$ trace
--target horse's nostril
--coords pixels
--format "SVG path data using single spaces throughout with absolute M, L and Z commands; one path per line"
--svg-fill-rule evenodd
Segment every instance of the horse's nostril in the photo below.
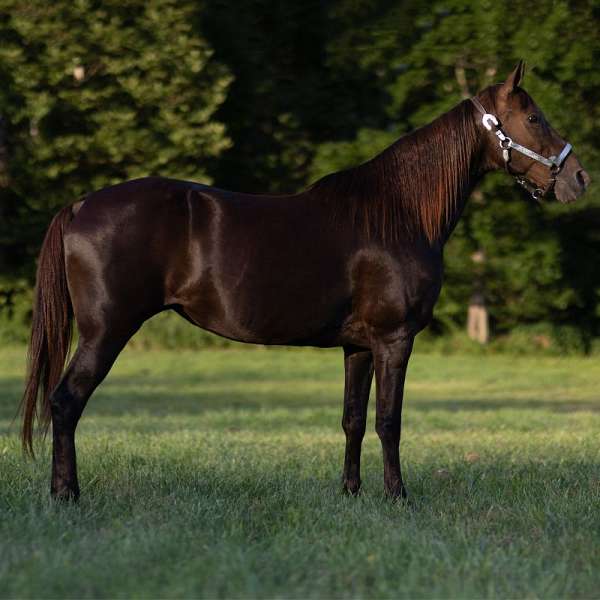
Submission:
M 587 172 L 585 170 L 581 169 L 580 168 L 575 175 L 578 184 L 585 189 L 586 188 L 587 188 L 590 183 L 591 179 Z

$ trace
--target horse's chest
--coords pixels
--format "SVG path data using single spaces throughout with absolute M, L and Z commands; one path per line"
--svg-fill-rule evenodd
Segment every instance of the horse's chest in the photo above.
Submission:
M 353 311 L 353 319 L 365 324 L 367 327 L 386 330 L 400 327 L 408 323 L 418 329 L 425 327 L 431 319 L 433 308 L 441 290 L 442 272 L 442 258 L 433 253 L 391 255 L 386 253 L 370 251 L 358 256 L 352 267 Z

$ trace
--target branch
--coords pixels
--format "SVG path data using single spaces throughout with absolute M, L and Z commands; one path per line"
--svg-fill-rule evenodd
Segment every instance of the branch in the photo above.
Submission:
M 456 80 L 459 86 L 463 99 L 467 99 L 472 96 L 468 85 L 464 63 L 461 58 L 456 64 L 454 69 L 455 75 Z

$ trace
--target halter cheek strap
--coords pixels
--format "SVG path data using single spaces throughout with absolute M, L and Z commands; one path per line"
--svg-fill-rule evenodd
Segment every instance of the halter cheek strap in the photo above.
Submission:
M 539 188 L 533 185 L 522 176 L 516 175 L 515 178 L 519 184 L 526 188 L 531 194 L 535 200 L 538 200 L 551 190 L 555 184 L 556 178 L 572 148 L 571 144 L 566 143 L 558 156 L 551 156 L 547 158 L 524 146 L 515 142 L 508 136 L 504 132 L 497 118 L 494 114 L 487 112 L 477 97 L 469 98 L 477 109 L 482 115 L 481 121 L 484 127 L 489 131 L 493 131 L 498 139 L 505 165 L 507 171 L 512 174 L 509 167 L 510 159 L 510 151 L 513 149 L 538 162 L 544 165 L 550 169 L 550 179 L 545 189 Z

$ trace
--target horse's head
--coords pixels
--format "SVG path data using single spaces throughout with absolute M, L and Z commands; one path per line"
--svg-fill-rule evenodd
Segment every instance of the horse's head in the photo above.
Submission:
M 557 199 L 563 203 L 571 202 L 581 196 L 591 181 L 589 176 L 571 150 L 571 146 L 553 129 L 529 94 L 519 86 L 523 78 L 524 66 L 522 60 L 503 83 L 489 87 L 477 97 L 472 99 L 480 114 L 478 118 L 489 132 L 486 136 L 485 161 L 489 167 L 506 169 L 537 199 L 553 191 Z

